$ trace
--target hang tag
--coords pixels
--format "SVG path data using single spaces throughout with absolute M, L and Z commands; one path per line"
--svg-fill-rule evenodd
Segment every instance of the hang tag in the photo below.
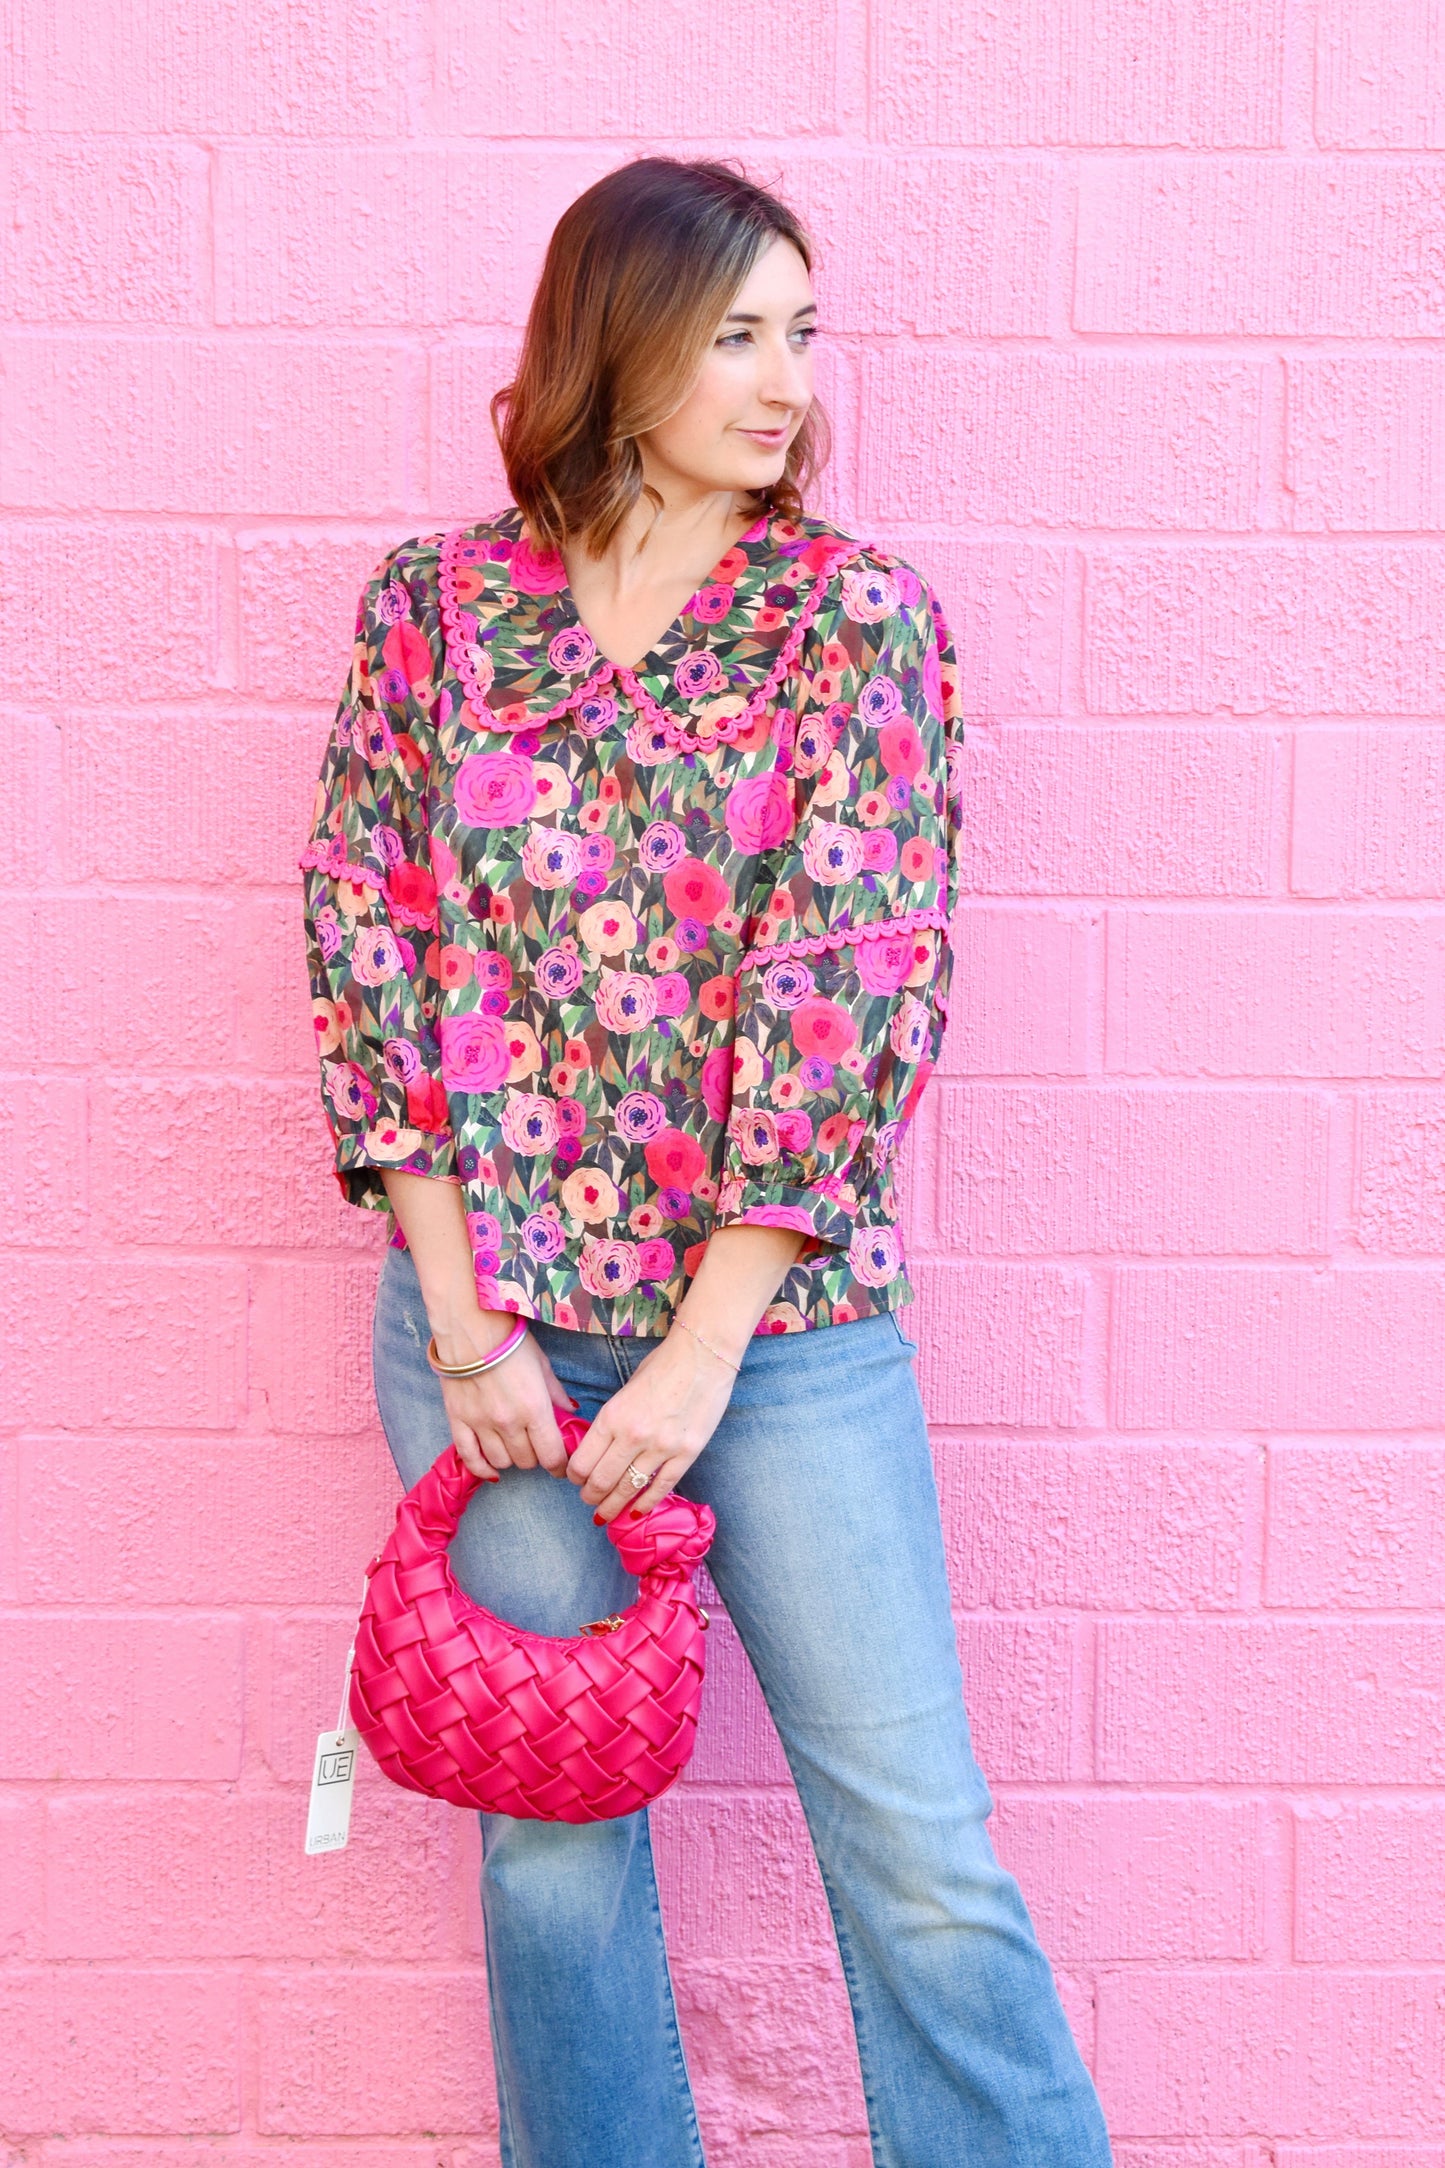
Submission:
M 347 1845 L 360 1742 L 360 1731 L 351 1728 L 322 1731 L 317 1741 L 304 1850 L 308 1855 L 342 1849 Z

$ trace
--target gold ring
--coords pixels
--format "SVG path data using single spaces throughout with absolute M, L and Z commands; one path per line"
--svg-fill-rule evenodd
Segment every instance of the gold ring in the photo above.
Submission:
M 629 1478 L 635 1491 L 639 1491 L 647 1486 L 651 1479 L 650 1475 L 636 1468 L 634 1464 L 629 1464 L 624 1472 Z

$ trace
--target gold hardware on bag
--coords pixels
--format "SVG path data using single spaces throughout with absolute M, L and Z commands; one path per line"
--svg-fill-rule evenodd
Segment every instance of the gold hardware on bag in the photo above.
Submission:
M 616 1631 L 625 1623 L 621 1614 L 611 1614 L 601 1619 L 581 1625 L 578 1629 L 579 1633 L 594 1636 L 607 1635 Z

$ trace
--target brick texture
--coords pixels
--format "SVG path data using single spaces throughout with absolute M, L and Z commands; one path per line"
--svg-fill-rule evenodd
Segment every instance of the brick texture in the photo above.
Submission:
M 1445 2168 L 1445 740 L 1445 0 L 825 0 L 809 11 L 686 0 L 144 0 L 15 0 L 0 31 L 0 591 L 8 1021 L 0 1079 L 0 2168 L 498 2168 L 474 1819 L 361 1771 L 348 1853 L 308 1860 L 301 1842 L 315 1736 L 334 1715 L 363 1575 L 399 1492 L 371 1390 L 368 1323 L 386 1225 L 341 1201 L 317 1082 L 296 869 L 364 581 L 393 546 L 509 501 L 487 408 L 510 374 L 554 221 L 589 182 L 642 151 L 734 158 L 798 209 L 816 244 L 819 388 L 836 449 L 809 505 L 917 568 L 948 616 L 966 720 L 953 994 L 937 1071 L 904 1144 L 900 1188 L 965 1694 L 1000 1858 L 1017 1874 L 1110 2118 L 1117 2168 Z M 868 2123 L 829 1912 L 777 1734 L 733 1623 L 714 1597 L 698 1751 L 654 1827 L 682 2027 L 710 2168 L 869 2168 Z

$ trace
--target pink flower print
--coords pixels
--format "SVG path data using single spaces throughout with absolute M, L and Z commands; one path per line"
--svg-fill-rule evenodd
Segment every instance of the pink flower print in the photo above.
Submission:
M 369 987 L 382 986 L 403 973 L 403 960 L 397 940 L 390 930 L 383 928 L 363 928 L 357 934 L 350 961 L 350 975 L 358 984 Z
M 726 682 L 721 666 L 716 655 L 710 650 L 695 650 L 684 656 L 675 667 L 673 674 L 674 685 L 683 699 L 694 700 L 704 698 L 720 691 Z
M 588 1292 L 598 1297 L 621 1296 L 638 1283 L 640 1271 L 636 1244 L 619 1239 L 599 1239 L 585 1242 L 579 1264 L 579 1276 Z
M 812 1141 L 813 1127 L 811 1117 L 803 1110 L 786 1110 L 778 1114 L 775 1118 L 779 1143 L 785 1149 L 798 1154 L 806 1152 Z
M 719 622 L 728 615 L 735 602 L 735 590 L 730 586 L 714 582 L 698 589 L 687 606 L 684 614 L 692 617 L 696 622 L 711 624 Z
M 856 967 L 861 984 L 870 995 L 890 995 L 900 990 L 914 967 L 914 936 L 909 932 L 900 930 L 880 937 L 861 940 L 855 946 Z
M 450 1091 L 485 1092 L 496 1090 L 504 1081 L 511 1063 L 506 1028 L 497 1018 L 473 1012 L 462 1016 L 440 1018 L 437 1028 L 443 1081 Z
M 813 996 L 803 1002 L 793 1011 L 791 1028 L 794 1041 L 802 1055 L 819 1055 L 835 1063 L 858 1042 L 858 1026 L 841 1006 L 826 997 Z
M 636 716 L 627 729 L 625 742 L 627 754 L 635 766 L 648 767 L 659 765 L 676 757 L 674 749 L 663 725 L 649 720 L 644 716 Z
M 383 1061 L 390 1075 L 403 1085 L 409 1083 L 421 1073 L 422 1064 L 420 1055 L 413 1042 L 389 1037 L 383 1044 Z
M 394 578 L 376 597 L 375 612 L 378 621 L 389 626 L 394 625 L 407 615 L 409 608 L 409 597 L 406 589 Z
M 934 847 L 924 837 L 912 837 L 904 844 L 900 856 L 900 863 L 903 874 L 911 882 L 932 881 L 935 877 Z
M 472 673 L 471 689 L 480 697 L 485 696 L 495 679 L 495 666 L 489 651 L 475 641 L 464 644 L 463 652 Z
M 652 822 L 644 829 L 639 840 L 638 855 L 641 863 L 653 872 L 666 872 L 682 858 L 686 850 L 686 841 L 681 829 L 671 822 Z
M 582 839 L 573 831 L 534 826 L 522 846 L 521 860 L 524 876 L 537 888 L 552 890 L 569 885 L 582 869 Z
M 891 1020 L 889 1031 L 890 1045 L 899 1059 L 910 1063 L 917 1062 L 926 1051 L 929 1043 L 931 1018 L 929 1009 L 913 995 L 907 995 Z
M 811 1217 L 803 1207 L 777 1204 L 764 1204 L 745 1208 L 741 1215 L 742 1223 L 786 1228 L 809 1234 L 812 1229 Z
M 704 1104 L 711 1119 L 721 1122 L 727 1119 L 731 1103 L 732 1055 L 730 1047 L 722 1046 L 711 1049 L 704 1060 L 700 1080 L 700 1088 Z
M 737 782 L 728 794 L 724 816 L 729 835 L 738 851 L 749 855 L 774 848 L 791 832 L 795 811 L 792 793 L 782 775 L 775 769 Z
M 429 838 L 432 871 L 439 888 L 445 889 L 457 879 L 459 869 L 457 859 L 446 843 L 434 831 Z
M 931 714 L 935 717 L 942 716 L 943 696 L 940 654 L 936 642 L 931 641 L 927 646 L 921 672 L 921 684 L 925 699 Z
M 394 917 L 401 925 L 433 931 L 437 924 L 437 886 L 433 875 L 422 866 L 403 860 L 394 866 L 388 878 L 385 892 Z
M 581 859 L 584 867 L 605 874 L 612 866 L 616 857 L 616 846 L 611 836 L 604 834 L 589 834 L 581 837 Z
M 604 971 L 595 998 L 597 1016 L 610 1032 L 627 1033 L 643 1028 L 652 1021 L 656 1012 L 654 981 L 640 973 Z
M 679 918 L 690 918 L 708 927 L 732 900 L 728 884 L 722 875 L 705 861 L 690 856 L 682 859 L 665 874 L 663 885 L 667 902 Z
M 820 1055 L 811 1055 L 801 1062 L 797 1073 L 808 1091 L 821 1091 L 829 1089 L 834 1081 L 834 1071 L 832 1063 Z
M 510 584 L 521 593 L 540 596 L 559 592 L 567 583 L 565 567 L 559 554 L 555 550 L 537 551 L 527 538 L 517 540 L 512 552 L 509 569 Z
M 859 832 L 848 825 L 815 818 L 804 838 L 802 852 L 805 869 L 820 885 L 831 886 L 853 879 L 863 867 L 863 841 Z
M 907 808 L 911 801 L 913 786 L 908 777 L 896 774 L 889 777 L 885 792 L 885 801 L 892 811 L 901 811 Z
M 513 981 L 512 965 L 505 956 L 493 950 L 484 950 L 475 955 L 474 972 L 477 983 L 484 988 L 498 990 L 506 994 L 510 989 Z
M 642 1090 L 631 1090 L 623 1095 L 614 1109 L 614 1120 L 618 1132 L 629 1142 L 646 1142 L 660 1131 L 666 1124 L 666 1111 L 662 1101 L 653 1094 Z
M 376 1095 L 365 1074 L 357 1065 L 348 1062 L 324 1064 L 324 1088 L 340 1119 L 354 1122 L 371 1122 L 377 1110 Z
M 333 906 L 325 905 L 317 911 L 315 920 L 318 942 L 323 961 L 332 962 L 342 947 L 344 940 L 336 910 Z
M 794 1009 L 815 990 L 815 980 L 811 968 L 801 960 L 785 959 L 770 965 L 763 975 L 762 986 L 765 998 L 773 1007 L 787 1011 Z
M 502 827 L 522 821 L 535 805 L 536 791 L 530 759 L 514 752 L 498 750 L 470 756 L 461 763 L 454 780 L 453 797 L 459 818 L 469 826 L 485 828 Z
M 888 572 L 864 569 L 845 574 L 842 584 L 842 601 L 845 614 L 854 622 L 868 624 L 879 622 L 898 608 L 900 599 L 897 583 Z
M 510 1092 L 502 1107 L 500 1124 L 504 1140 L 517 1156 L 535 1156 L 552 1152 L 557 1144 L 559 1131 L 554 1101 L 542 1094 Z
M 667 1128 L 646 1143 L 644 1155 L 649 1174 L 660 1187 L 681 1189 L 690 1194 L 699 1178 L 706 1174 L 707 1162 L 703 1150 L 695 1138 L 680 1129 Z
M 585 627 L 578 625 L 566 629 L 554 636 L 547 649 L 548 660 L 553 669 L 568 675 L 578 675 L 586 672 L 597 656 L 595 642 Z
M 922 740 L 916 726 L 909 718 L 899 716 L 882 727 L 878 734 L 879 754 L 884 767 L 890 775 L 912 779 L 924 765 L 925 755 Z
M 857 708 L 860 721 L 871 728 L 881 728 L 902 712 L 902 696 L 896 681 L 887 675 L 877 674 L 867 679 L 859 694 Z
M 874 1141 L 872 1155 L 874 1166 L 880 1170 L 888 1166 L 896 1156 L 907 1125 L 900 1119 L 886 1122 L 877 1131 Z
M 565 1246 L 565 1237 L 560 1221 L 539 1213 L 534 1213 L 524 1218 L 520 1230 L 523 1246 L 537 1262 L 546 1264 L 555 1260 Z
M 690 1005 L 691 991 L 686 976 L 675 971 L 663 973 L 654 980 L 653 989 L 657 1016 L 671 1018 L 684 1014 Z
M 407 618 L 392 625 L 383 642 L 383 657 L 388 668 L 400 671 L 409 685 L 414 687 L 428 683 L 432 677 L 435 661 L 431 644 L 416 625 Z
M 564 1138 L 580 1138 L 585 1131 L 587 1118 L 585 1107 L 581 1101 L 569 1094 L 558 1098 L 556 1104 L 559 1133 Z
M 557 947 L 551 947 L 543 951 L 534 968 L 534 979 L 539 989 L 545 994 L 555 999 L 564 997 L 576 990 L 582 981 L 583 969 L 580 957 L 575 951 Z
M 580 702 L 575 711 L 578 725 L 584 736 L 591 738 L 599 735 L 617 720 L 618 704 L 615 698 L 607 695 L 594 695 Z
M 744 1163 L 748 1165 L 766 1165 L 777 1160 L 779 1148 L 776 1116 L 764 1109 L 733 1110 L 728 1123 Z
M 853 1277 L 866 1287 L 882 1287 L 898 1276 L 903 1264 L 901 1241 L 896 1226 L 890 1225 L 856 1230 L 850 1241 L 848 1255 Z
M 794 773 L 806 777 L 817 773 L 823 766 L 833 748 L 834 738 L 821 717 L 812 714 L 797 727 L 793 757 Z
M 639 1277 L 644 1282 L 666 1281 L 671 1277 L 676 1265 L 676 1254 L 672 1243 L 664 1238 L 654 1237 L 637 1244 L 636 1254 Z
M 898 846 L 896 837 L 890 829 L 879 827 L 868 831 L 863 840 L 863 870 L 874 873 L 885 873 L 891 870 L 898 858 Z

